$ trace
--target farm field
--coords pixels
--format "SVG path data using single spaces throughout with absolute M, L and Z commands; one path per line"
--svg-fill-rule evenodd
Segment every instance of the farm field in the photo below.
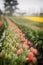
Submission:
M 42 23 L 41 22 L 40 23 L 39 22 L 30 21 L 30 20 L 24 19 L 20 17 L 10 17 L 11 20 L 12 20 L 12 22 L 13 22 L 18 25 L 19 28 L 22 29 L 23 33 L 25 33 L 26 34 L 26 38 L 29 39 L 33 43 L 33 45 L 35 45 L 35 47 L 37 47 L 39 49 L 40 48 L 40 43 L 42 45 L 43 48 L 43 44 L 42 44 L 43 43 L 43 22 Z M 42 41 L 39 43 L 40 40 Z M 38 46 L 38 47 L 37 46 Z
M 3 33 L 5 30 L 5 33 L 6 34 L 2 34 L 0 40 L 1 38 L 5 38 L 1 41 L 0 42 L 0 62 L 1 60 L 0 65 L 4 64 L 2 65 L 34 65 L 32 64 L 36 65 L 41 64 L 42 65 L 43 59 L 43 22 L 38 23 L 40 22 L 34 22 L 32 19 L 31 21 L 23 18 L 22 17 L 18 17 L 14 16 L 16 17 L 6 16 L 7 17 L 2 17 L 2 23 L 4 20 L 4 25 L 3 23 L 4 27 L 4 30 L 3 28 L 4 31 L 1 31 L 0 32 Z M 3 26 L 1 27 L 0 25 L 1 29 Z M 42 59 L 41 60 L 41 61 L 38 60 Z
M 0 65 L 43 65 L 43 0 L 0 0 Z
M 39 22 L 43 22 L 43 17 L 39 17 L 31 16 L 30 17 L 26 16 L 28 17 L 24 17 L 22 18 L 27 19 L 33 21 Z
M 21 24 L 25 26 L 30 27 L 33 29 L 42 29 L 43 31 L 43 22 L 34 21 L 36 22 L 32 21 L 34 20 L 26 19 L 25 17 L 25 19 L 21 17 L 13 17 L 12 19 L 19 24 Z M 40 20 L 40 19 L 39 18 L 39 20 Z
M 27 38 L 32 41 L 31 42 L 33 42 L 35 46 L 36 45 L 37 46 L 37 44 L 38 44 L 38 47 L 40 48 L 40 44 L 43 43 L 43 22 L 40 22 L 40 23 L 39 22 L 30 21 L 31 20 L 24 19 L 20 17 L 10 17 L 10 18 L 13 22 L 16 23 L 20 29 L 22 29 L 24 34 L 25 33 Z M 41 42 L 39 43 L 39 40 L 41 39 Z M 39 39 L 39 38 L 41 38 Z M 36 44 L 36 43 L 38 43 Z M 30 33 L 30 34 L 29 33 Z M 38 37 L 37 37 L 38 36 Z M 38 40 L 37 40 L 38 39 Z M 43 44 L 42 45 L 43 45 Z

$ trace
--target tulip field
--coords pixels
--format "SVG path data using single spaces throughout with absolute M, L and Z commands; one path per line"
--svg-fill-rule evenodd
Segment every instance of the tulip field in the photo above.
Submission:
M 37 22 L 38 23 L 22 18 L 24 17 L 15 17 L 17 16 L 13 17 L 9 16 L 3 17 L 3 15 L 0 19 L 0 65 L 40 65 L 38 64 L 42 65 L 43 63 L 43 21 L 42 23 L 40 22 L 41 23 Z
M 29 16 L 25 17 L 22 18 L 26 19 L 38 22 L 43 22 L 43 17 L 38 17 L 34 16 L 36 17 L 32 16 L 28 17 Z
M 40 29 L 40 27 L 43 31 L 43 17 L 35 17 L 37 18 L 34 17 L 13 17 L 14 22 L 15 22 L 22 25 L 33 28 L 34 29 Z M 33 21 L 32 19 L 33 18 Z M 36 22 L 37 22 L 37 23 L 36 24 Z

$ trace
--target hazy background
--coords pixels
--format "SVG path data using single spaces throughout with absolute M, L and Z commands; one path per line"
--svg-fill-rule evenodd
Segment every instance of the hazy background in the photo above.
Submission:
M 19 14 L 24 12 L 26 14 L 24 15 L 29 15 L 34 13 L 38 13 L 43 12 L 43 0 L 17 0 L 18 4 L 17 6 L 18 8 L 15 12 L 16 15 L 20 15 Z M 0 0 L 0 9 L 4 12 L 5 11 L 4 4 L 4 0 Z

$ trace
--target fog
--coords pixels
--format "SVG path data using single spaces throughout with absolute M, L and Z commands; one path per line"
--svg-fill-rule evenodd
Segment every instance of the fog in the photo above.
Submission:
M 40 13 L 41 10 L 43 13 L 43 0 L 16 0 L 18 1 L 18 5 L 16 6 L 20 9 L 15 12 L 26 12 L 28 14 L 36 13 Z M 0 0 L 0 8 L 4 13 L 4 0 Z

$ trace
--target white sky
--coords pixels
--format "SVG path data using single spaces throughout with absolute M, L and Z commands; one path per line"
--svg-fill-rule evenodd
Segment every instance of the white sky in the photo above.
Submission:
M 19 5 L 17 6 L 21 9 L 19 10 L 24 10 L 28 11 L 29 9 L 33 9 L 33 11 L 35 7 L 36 10 L 39 9 L 41 8 L 39 7 L 43 8 L 43 0 L 18 0 Z
M 4 10 L 4 4 L 3 6 L 4 0 L 0 0 L 0 9 Z
M 39 12 L 40 6 L 43 10 L 43 0 L 18 0 L 19 5 L 18 6 L 21 12 L 22 11 L 26 11 L 26 12 L 30 11 L 34 11 L 34 8 L 36 12 L 38 10 Z M 4 10 L 4 8 L 3 1 L 5 0 L 0 0 L 0 9 Z

